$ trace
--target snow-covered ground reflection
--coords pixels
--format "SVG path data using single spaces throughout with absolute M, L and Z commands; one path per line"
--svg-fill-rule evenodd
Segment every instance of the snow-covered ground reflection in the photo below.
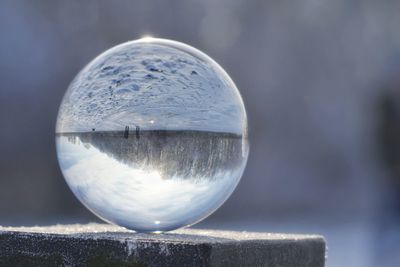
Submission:
M 148 166 L 141 168 L 120 161 L 115 157 L 110 156 L 89 143 L 85 143 L 77 136 L 72 142 L 70 137 L 60 135 L 57 139 L 57 146 L 60 165 L 69 186 L 81 202 L 96 214 L 106 220 L 138 231 L 161 231 L 168 230 L 191 224 L 205 217 L 221 205 L 236 187 L 242 173 L 245 161 L 243 161 L 234 168 L 226 168 L 219 166 L 218 171 L 214 173 L 216 177 L 202 177 L 203 173 L 192 173 L 190 177 L 168 176 L 157 169 L 157 165 L 153 165 L 153 170 Z

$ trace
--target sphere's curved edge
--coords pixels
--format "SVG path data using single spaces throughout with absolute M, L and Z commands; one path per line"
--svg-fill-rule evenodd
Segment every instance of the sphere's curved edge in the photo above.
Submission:
M 124 223 L 117 223 L 100 215 L 87 203 L 78 196 L 69 183 L 66 177 L 66 181 L 70 189 L 83 205 L 98 217 L 108 223 L 121 226 L 133 231 L 140 233 L 155 233 L 155 234 L 172 231 L 181 228 L 189 227 L 207 218 L 223 205 L 232 194 L 237 187 L 240 181 L 247 164 L 249 151 L 247 115 L 243 99 L 236 85 L 226 71 L 215 61 L 205 53 L 187 44 L 168 39 L 149 37 L 143 38 L 126 42 L 113 47 L 102 53 L 92 60 L 75 76 L 68 88 L 69 88 L 65 94 L 61 103 L 62 106 L 65 98 L 70 92 L 70 88 L 79 75 L 94 64 L 100 58 L 106 56 L 123 47 L 133 44 L 148 43 L 152 43 L 164 45 L 180 50 L 204 61 L 211 62 L 212 66 L 216 68 L 224 77 L 228 81 L 235 93 L 238 101 L 234 103 L 239 104 L 242 114 L 241 120 L 242 138 L 242 149 L 245 148 L 242 152 L 243 160 L 244 164 L 242 165 L 240 174 L 232 185 L 230 192 L 225 195 L 221 198 L 219 203 L 206 213 L 194 221 L 190 220 L 184 223 L 171 225 L 163 227 L 133 227 Z M 57 134 L 59 131 L 59 118 L 61 110 L 61 105 L 58 113 L 55 131 Z M 56 143 L 57 155 L 59 155 L 60 149 Z M 68 176 L 59 165 L 64 177 Z M 240 120 L 237 120 L 239 128 Z M 58 156 L 58 162 L 60 163 L 60 159 Z

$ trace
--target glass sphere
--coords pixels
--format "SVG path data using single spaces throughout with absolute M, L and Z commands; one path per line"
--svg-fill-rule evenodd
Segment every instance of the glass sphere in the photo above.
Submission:
M 58 159 L 63 174 L 69 186 L 78 199 L 90 210 L 104 220 L 140 232 L 155 232 L 168 231 L 193 224 L 205 218 L 218 208 L 231 194 L 240 180 L 245 167 L 248 155 L 247 122 L 245 109 L 238 89 L 224 70 L 212 59 L 197 49 L 179 42 L 154 38 L 143 38 L 116 46 L 102 53 L 81 70 L 69 86 L 60 106 L 56 129 L 56 142 Z

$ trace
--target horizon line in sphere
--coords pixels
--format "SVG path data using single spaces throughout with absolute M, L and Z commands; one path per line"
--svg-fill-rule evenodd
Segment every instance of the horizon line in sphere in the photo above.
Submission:
M 173 133 L 184 133 L 184 132 L 188 133 L 192 132 L 193 133 L 200 133 L 219 134 L 226 135 L 236 137 L 243 137 L 243 134 L 236 133 L 232 132 L 212 131 L 204 130 L 191 130 L 185 129 L 181 130 L 169 129 L 145 129 L 143 130 L 141 129 L 137 131 L 140 133 L 160 132 Z M 126 130 L 103 130 L 95 131 L 97 130 L 88 131 L 62 132 L 55 132 L 56 137 L 57 136 L 64 136 L 80 134 L 92 134 L 97 133 L 95 134 L 119 133 L 124 134 Z M 128 132 L 134 134 L 135 134 L 136 130 L 137 129 L 133 128 Z

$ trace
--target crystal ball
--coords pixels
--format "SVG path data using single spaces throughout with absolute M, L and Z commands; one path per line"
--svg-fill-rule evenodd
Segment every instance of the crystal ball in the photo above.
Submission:
M 67 183 L 75 195 L 86 207 L 103 220 L 140 232 L 163 232 L 194 224 L 208 216 L 224 203 L 238 184 L 247 162 L 248 150 L 247 118 L 243 102 L 237 87 L 222 67 L 204 53 L 186 44 L 170 40 L 154 38 L 144 38 L 118 45 L 100 54 L 81 70 L 71 83 L 62 100 L 59 110 L 56 128 L 56 143 L 59 165 Z

